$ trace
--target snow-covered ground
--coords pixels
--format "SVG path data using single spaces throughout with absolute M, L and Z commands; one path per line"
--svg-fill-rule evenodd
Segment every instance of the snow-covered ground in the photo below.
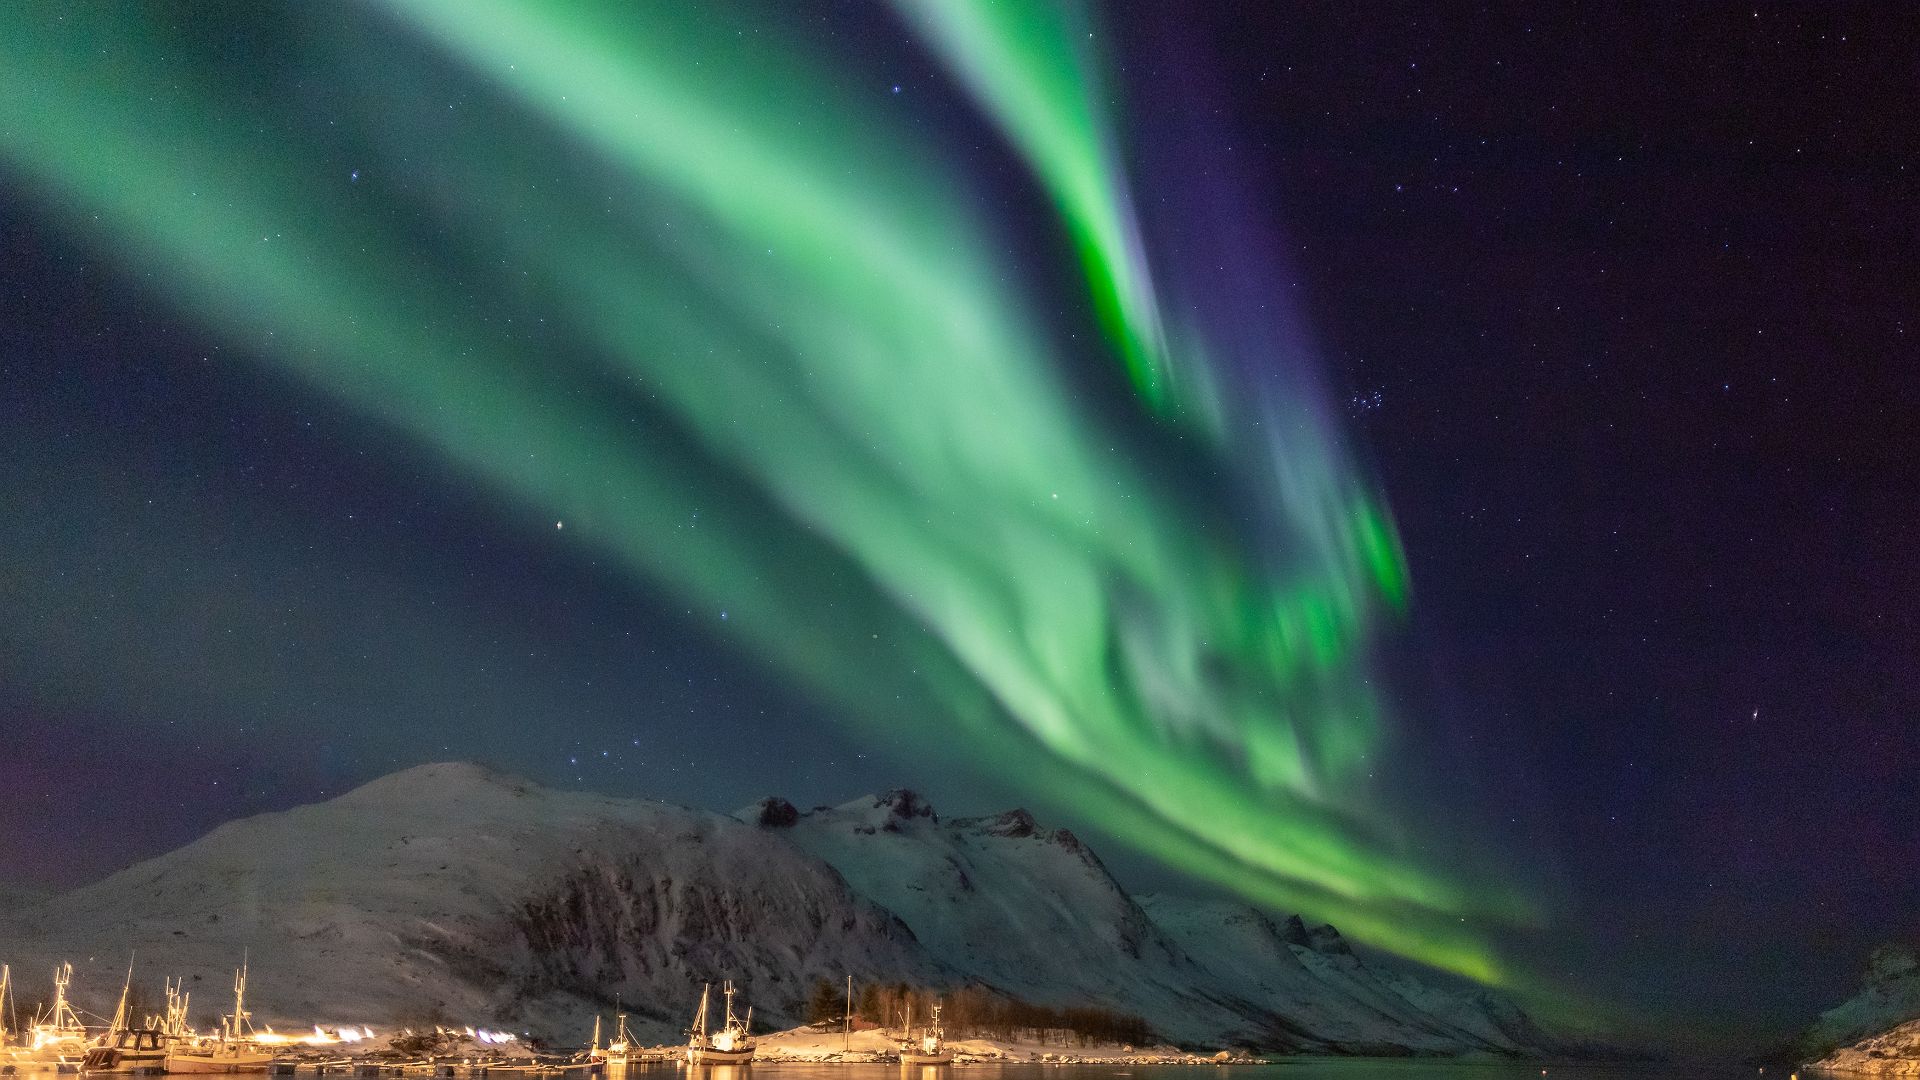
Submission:
M 1063 1061 L 1106 1064 L 1197 1063 L 1214 1061 L 1210 1055 L 1196 1055 L 1170 1045 L 1139 1047 L 1115 1043 L 1073 1044 L 969 1038 L 948 1040 L 946 1046 L 954 1052 L 956 1061 L 1007 1062 Z M 759 1037 L 757 1055 L 758 1059 L 831 1062 L 882 1060 L 897 1049 L 898 1038 L 878 1028 L 869 1028 L 845 1034 L 838 1028 L 805 1026 Z
M 73 892 L 0 910 L 0 960 L 11 962 L 25 1002 L 38 998 L 54 961 L 73 960 L 79 1004 L 106 1012 L 135 949 L 142 981 L 186 975 L 197 1021 L 221 1008 L 231 968 L 250 952 L 256 1018 L 291 1027 L 344 1023 L 505 1027 L 583 1045 L 595 1016 L 622 1004 L 642 1042 L 677 1042 L 703 983 L 732 978 L 755 1008 L 756 1029 L 791 1027 L 816 980 L 899 983 L 938 989 L 974 985 L 1048 1006 L 1095 1005 L 1144 1017 L 1160 1035 L 1187 1045 L 1320 1052 L 1507 1053 L 1556 1049 L 1511 1003 L 1361 961 L 1332 928 L 1275 920 L 1240 905 L 1127 895 L 1085 844 L 1020 812 L 944 822 L 912 793 L 895 792 L 803 814 L 773 799 L 731 817 L 659 803 L 549 790 L 466 763 L 411 768 L 324 803 L 233 822 L 180 849 Z M 980 1054 L 1060 1054 L 1063 1048 L 980 1044 Z M 807 1037 L 786 1032 L 764 1044 L 799 1056 Z
M 1920 1020 L 1913 1020 L 1834 1052 L 1814 1063 L 1810 1068 L 1817 1071 L 1866 1074 L 1880 1076 L 1920 1076 Z

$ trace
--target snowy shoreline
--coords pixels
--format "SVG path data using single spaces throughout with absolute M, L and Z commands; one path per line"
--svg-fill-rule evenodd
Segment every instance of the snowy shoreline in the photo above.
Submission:
M 1841 1048 L 1806 1066 L 1809 1072 L 1832 1074 L 1901 1077 L 1920 1077 L 1920 1018 L 1900 1024 L 1849 1046 Z
M 1072 1047 L 1051 1043 L 976 1038 L 948 1039 L 945 1046 L 955 1054 L 955 1063 L 1047 1063 L 1132 1065 L 1155 1064 L 1218 1064 L 1225 1060 L 1244 1064 L 1264 1060 L 1222 1051 L 1228 1057 L 1184 1051 L 1170 1045 L 1139 1047 L 1104 1042 Z M 876 1062 L 885 1060 L 897 1050 L 898 1038 L 880 1029 L 864 1029 L 848 1034 L 834 1027 L 805 1026 L 759 1036 L 756 1060 L 774 1062 Z

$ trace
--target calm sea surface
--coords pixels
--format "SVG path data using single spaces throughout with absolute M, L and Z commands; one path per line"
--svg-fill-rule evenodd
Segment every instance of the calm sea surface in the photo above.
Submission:
M 688 1080 L 979 1080 L 1262 1080 L 1543 1080 L 1620 1080 L 1786 1080 L 1786 1076 L 1757 1076 L 1752 1067 L 1694 1064 L 1568 1065 L 1390 1059 L 1315 1058 L 1284 1058 L 1257 1065 L 966 1064 L 950 1067 L 904 1067 L 897 1065 L 843 1064 L 755 1063 L 749 1077 L 705 1076 Z
M 721 1066 L 699 1068 L 687 1080 L 996 1080 L 1329 1080 L 1539 1080 L 1544 1076 L 1549 1080 L 1740 1080 L 1757 1076 L 1750 1067 L 1683 1064 L 1578 1066 L 1526 1064 L 1384 1059 L 1337 1059 L 1287 1058 L 1260 1065 L 967 1064 L 950 1067 L 908 1067 L 880 1064 L 759 1062 L 748 1068 Z M 682 1067 L 666 1065 L 624 1070 L 633 1080 L 668 1080 L 686 1072 Z M 55 1080 L 56 1073 L 21 1071 L 20 1080 Z M 302 1069 L 299 1080 L 312 1080 L 317 1074 Z M 346 1080 L 353 1074 L 336 1072 L 330 1076 Z M 74 1074 L 59 1074 L 59 1080 L 75 1080 Z
M 1199 1065 L 971 1064 L 947 1068 L 905 1068 L 895 1065 L 754 1064 L 752 1080 L 941 1080 L 988 1080 L 1292 1080 L 1541 1080 L 1544 1066 L 1508 1063 L 1470 1063 L 1392 1059 L 1355 1059 L 1287 1058 L 1260 1065 Z M 1663 1065 L 1546 1066 L 1546 1080 L 1743 1080 L 1754 1075 L 1749 1068 Z

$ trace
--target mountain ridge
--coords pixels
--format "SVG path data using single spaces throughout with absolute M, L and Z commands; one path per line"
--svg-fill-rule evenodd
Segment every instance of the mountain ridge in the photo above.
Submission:
M 143 970 L 217 975 L 250 949 L 261 1013 L 294 1024 L 437 1018 L 518 1026 L 578 1040 L 595 1012 L 623 1001 L 650 1038 L 672 1038 L 699 983 L 732 977 L 746 988 L 764 1020 L 793 1022 L 813 982 L 847 978 L 953 988 L 972 984 L 1041 1005 L 1092 1004 L 1137 1015 L 1179 1043 L 1332 1053 L 1540 1055 L 1566 1048 L 1498 995 L 1430 986 L 1412 973 L 1363 962 L 1335 931 L 1226 902 L 1128 894 L 1086 843 L 1022 810 L 943 820 L 923 798 L 904 788 L 803 812 L 772 795 L 728 815 L 647 800 L 554 790 L 470 762 L 427 764 L 377 779 L 331 800 L 228 822 L 189 844 L 83 887 L 0 914 L 0 949 L 20 976 L 74 958 L 85 986 L 117 987 L 126 951 L 138 947 Z
M 1852 1061 L 1847 1067 L 1858 1069 L 1863 1062 L 1899 1059 L 1886 1057 L 1897 1047 L 1906 1047 L 1916 1057 L 1920 1057 L 1913 1021 L 1920 1020 L 1920 958 L 1911 946 L 1899 942 L 1882 944 L 1871 953 L 1856 994 L 1826 1011 L 1782 1053 L 1774 1056 L 1793 1064 L 1807 1063 L 1819 1059 Z

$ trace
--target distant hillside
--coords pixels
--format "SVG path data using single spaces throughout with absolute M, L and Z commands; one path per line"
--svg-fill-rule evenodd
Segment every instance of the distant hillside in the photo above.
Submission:
M 49 895 L 48 891 L 0 883 L 0 915 L 44 900 Z
M 583 1038 L 593 1014 L 621 1001 L 647 1037 L 665 1041 L 684 1026 L 701 982 L 734 978 L 766 1025 L 797 1024 L 808 992 L 820 979 L 955 988 L 971 985 L 1047 1007 L 1096 1006 L 1143 1017 L 1159 1034 L 1186 1044 L 1340 1053 L 1539 1054 L 1564 1049 L 1509 1002 L 1487 993 L 1450 990 L 1361 961 L 1331 927 L 1309 927 L 1231 904 L 1127 895 L 1084 843 L 1021 812 L 943 822 L 918 796 L 901 790 L 803 814 L 781 799 L 767 799 L 730 817 L 653 802 L 549 790 L 468 764 L 439 764 L 396 773 L 328 802 L 229 823 L 183 848 L 71 893 L 0 910 L 0 958 L 12 962 L 30 1000 L 53 961 L 74 960 L 82 1006 L 106 1009 L 131 950 L 147 975 L 187 974 L 197 1010 L 216 1006 L 230 967 L 249 949 L 257 1015 L 289 1025 L 441 1018 Z
M 1878 1036 L 1893 1034 L 1892 1030 L 1920 1017 L 1920 961 L 1909 946 L 1890 943 L 1873 952 L 1859 990 L 1853 997 L 1826 1012 L 1795 1042 L 1785 1057 L 1800 1064 L 1824 1057 L 1836 1049 L 1853 1046 Z M 1867 1048 L 1885 1051 L 1884 1045 Z
M 1920 1076 L 1920 1020 L 1914 1020 L 1833 1051 L 1809 1066 L 1813 1069 L 1826 1072 L 1851 1073 L 1879 1076 Z

